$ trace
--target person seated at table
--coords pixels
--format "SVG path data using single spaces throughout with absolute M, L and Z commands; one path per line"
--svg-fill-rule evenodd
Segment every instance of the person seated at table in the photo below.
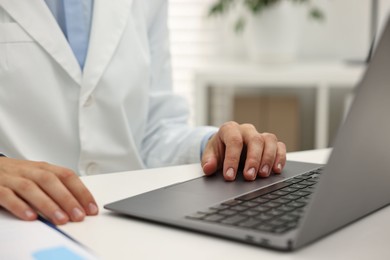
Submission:
M 0 205 L 22 220 L 35 220 L 40 213 L 55 224 L 64 224 L 70 221 L 81 221 L 88 215 L 98 215 L 98 207 L 95 200 L 78 176 L 200 162 L 205 174 L 210 175 L 221 170 L 226 181 L 233 181 L 236 177 L 241 158 L 243 165 L 243 174 L 246 180 L 253 181 L 257 176 L 266 177 L 272 172 L 281 173 L 286 159 L 286 147 L 274 134 L 258 132 L 252 125 L 227 122 L 219 128 L 209 127 L 192 127 L 188 125 L 188 106 L 184 99 L 173 93 L 172 86 L 167 21 L 167 1 L 124 0 L 116 1 L 70 0 L 66 1 L 56 0 L 35 1 L 13 0 L 0 2 L 0 152 L 6 156 L 0 156 Z

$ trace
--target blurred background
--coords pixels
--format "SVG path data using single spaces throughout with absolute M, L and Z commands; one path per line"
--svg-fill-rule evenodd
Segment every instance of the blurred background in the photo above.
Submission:
M 260 132 L 274 132 L 286 143 L 289 151 L 303 150 L 329 147 L 353 97 L 353 88 L 359 81 L 366 67 L 366 62 L 374 35 L 379 33 L 390 9 L 390 0 L 321 0 L 303 1 L 281 0 L 273 5 L 264 7 L 255 15 L 241 3 L 226 9 L 229 0 L 169 0 L 169 21 L 174 85 L 174 91 L 186 97 L 191 107 L 191 125 L 208 124 L 218 126 L 228 120 L 254 124 Z M 252 6 L 252 10 L 261 7 L 263 1 L 258 1 L 258 6 Z M 210 15 L 210 10 L 214 10 L 214 15 Z

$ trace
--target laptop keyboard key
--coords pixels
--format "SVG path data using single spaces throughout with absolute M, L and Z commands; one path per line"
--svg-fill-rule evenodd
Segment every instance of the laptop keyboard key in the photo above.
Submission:
M 257 211 L 261 213 L 264 212 L 268 211 L 269 210 L 271 209 L 262 205 L 261 205 L 253 208 L 252 209 Z
M 234 210 L 237 211 L 243 211 L 248 209 L 248 207 L 244 206 L 240 204 L 241 205 L 237 205 L 230 208 Z
M 237 224 L 239 222 L 243 221 L 247 219 L 247 217 L 243 215 L 234 215 L 236 216 L 229 217 L 225 219 L 222 220 L 221 223 L 231 225 Z
M 254 217 L 257 219 L 266 222 L 264 221 L 268 221 L 274 218 L 274 216 L 266 214 L 262 213 L 264 214 L 260 214 Z
M 218 214 L 228 216 L 236 215 L 237 213 L 237 211 L 227 209 L 225 210 L 219 211 Z
M 203 218 L 203 220 L 213 222 L 218 222 L 225 218 L 225 216 L 216 214 L 212 215 L 208 215 L 207 217 Z
M 220 204 L 222 205 L 218 205 L 211 207 L 210 208 L 210 209 L 219 210 L 221 210 L 229 208 L 229 206 L 225 205 Z
M 247 227 L 247 228 L 255 226 L 261 224 L 261 221 L 257 220 L 258 219 L 251 218 L 239 223 L 239 226 L 243 227 Z
M 265 224 L 261 224 L 254 227 L 254 228 L 260 231 L 267 232 L 271 232 L 273 228 L 272 226 Z
M 251 217 L 256 216 L 260 214 L 258 211 L 252 210 L 249 210 L 241 212 L 241 214 L 246 216 Z

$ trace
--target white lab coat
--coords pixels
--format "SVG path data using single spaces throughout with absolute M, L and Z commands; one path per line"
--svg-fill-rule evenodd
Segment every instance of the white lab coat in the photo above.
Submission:
M 73 169 L 81 175 L 130 170 L 143 168 L 194 162 L 199 162 L 201 140 L 205 134 L 216 129 L 207 127 L 192 128 L 187 125 L 188 107 L 184 99 L 172 93 L 171 73 L 167 25 L 167 0 L 95 0 L 89 49 L 83 73 L 61 30 L 43 0 L 0 0 L 0 152 L 12 157 L 33 160 L 41 160 Z

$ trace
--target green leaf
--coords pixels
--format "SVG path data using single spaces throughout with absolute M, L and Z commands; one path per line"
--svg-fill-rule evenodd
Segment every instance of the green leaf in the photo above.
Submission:
M 241 4 L 247 9 L 254 14 L 258 14 L 264 11 L 271 6 L 281 1 L 288 1 L 286 0 L 215 0 L 214 4 L 211 5 L 209 9 L 209 16 L 222 15 L 228 12 L 234 5 Z M 320 21 L 325 19 L 325 15 L 319 8 L 315 7 L 310 7 L 308 16 L 312 19 Z M 240 16 L 234 25 L 234 30 L 238 33 L 243 32 L 245 25 L 245 18 Z M 297 4 L 306 4 L 310 6 L 310 0 L 287 0 L 293 2 Z
M 313 7 L 310 11 L 309 15 L 312 19 L 320 21 L 323 21 L 325 18 L 325 16 L 323 12 L 319 9 L 315 7 Z
M 219 0 L 212 5 L 211 6 L 209 10 L 209 16 L 220 15 L 227 12 L 230 8 L 234 2 L 236 0 Z
M 245 22 L 246 24 L 244 17 L 239 17 L 235 24 L 234 29 L 237 34 L 241 34 L 243 31 L 245 27 Z

